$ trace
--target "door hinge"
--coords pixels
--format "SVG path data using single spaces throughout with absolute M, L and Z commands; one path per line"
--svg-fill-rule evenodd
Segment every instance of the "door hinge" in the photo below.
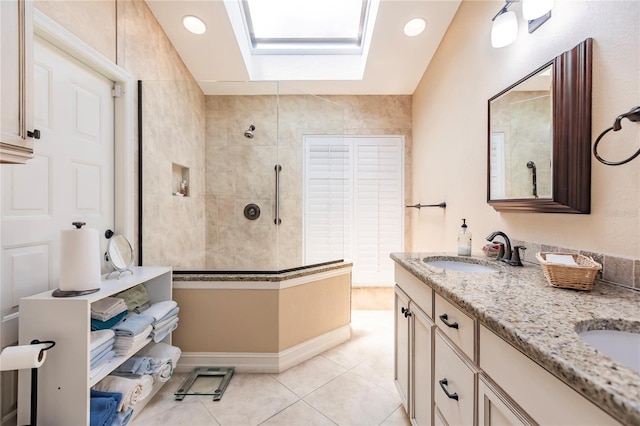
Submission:
M 112 90 L 112 96 L 116 98 L 118 98 L 122 96 L 123 92 L 123 88 L 121 84 L 115 84 Z

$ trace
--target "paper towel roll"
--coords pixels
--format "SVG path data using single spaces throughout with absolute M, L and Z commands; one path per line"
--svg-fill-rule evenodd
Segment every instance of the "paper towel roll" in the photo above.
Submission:
M 61 291 L 84 291 L 100 288 L 101 280 L 101 273 L 99 235 L 97 230 L 89 228 L 81 228 L 83 229 L 61 230 L 60 244 L 61 248 L 60 255 L 60 264 L 59 287 Z
M 8 346 L 0 353 L 0 371 L 18 370 L 23 369 L 38 368 L 43 364 L 46 358 L 46 352 L 42 349 L 48 348 L 48 344 L 36 344 L 32 345 Z

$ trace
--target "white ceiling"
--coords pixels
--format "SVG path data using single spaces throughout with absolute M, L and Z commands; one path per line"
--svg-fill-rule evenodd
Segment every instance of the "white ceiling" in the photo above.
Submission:
M 420 80 L 457 10 L 461 0 L 380 0 L 380 5 L 365 69 L 363 80 L 337 81 L 322 80 L 304 81 L 282 81 L 284 85 L 293 87 L 303 92 L 318 94 L 412 94 Z M 224 81 L 248 81 L 249 77 L 228 16 L 222 0 L 145 0 L 205 94 L 229 93 L 229 86 L 214 83 Z M 184 28 L 181 21 L 184 15 L 194 15 L 200 17 L 207 25 L 208 31 L 203 35 L 193 35 Z M 413 17 L 423 17 L 427 22 L 426 31 L 416 37 L 406 37 L 403 32 L 404 24 Z M 251 85 L 256 89 L 270 85 Z M 234 91 L 241 85 L 232 85 Z

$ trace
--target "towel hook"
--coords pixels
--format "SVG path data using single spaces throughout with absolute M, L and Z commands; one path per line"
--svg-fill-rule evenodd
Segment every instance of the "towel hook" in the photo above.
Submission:
M 640 122 L 640 106 L 636 106 L 626 113 L 619 115 L 615 120 L 613 126 L 607 129 L 600 134 L 596 140 L 593 149 L 594 155 L 602 164 L 614 166 L 621 165 L 631 161 L 640 155 L 640 149 L 637 150 L 633 155 L 628 158 L 624 160 L 615 162 L 613 161 L 609 161 L 604 159 L 598 154 L 597 149 L 599 143 L 604 136 L 605 135 L 612 130 L 615 131 L 619 131 L 621 128 L 621 119 L 627 118 L 633 122 Z

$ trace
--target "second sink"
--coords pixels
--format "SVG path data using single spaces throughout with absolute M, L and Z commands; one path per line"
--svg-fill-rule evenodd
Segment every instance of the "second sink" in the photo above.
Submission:
M 640 333 L 612 330 L 591 330 L 577 333 L 581 339 L 599 351 L 629 368 L 634 370 L 640 372 Z
M 478 261 L 471 261 L 475 259 L 465 259 L 454 257 L 453 256 L 448 258 L 424 258 L 423 261 L 427 267 L 459 272 L 478 273 L 493 273 L 500 272 L 496 269 L 482 264 Z

